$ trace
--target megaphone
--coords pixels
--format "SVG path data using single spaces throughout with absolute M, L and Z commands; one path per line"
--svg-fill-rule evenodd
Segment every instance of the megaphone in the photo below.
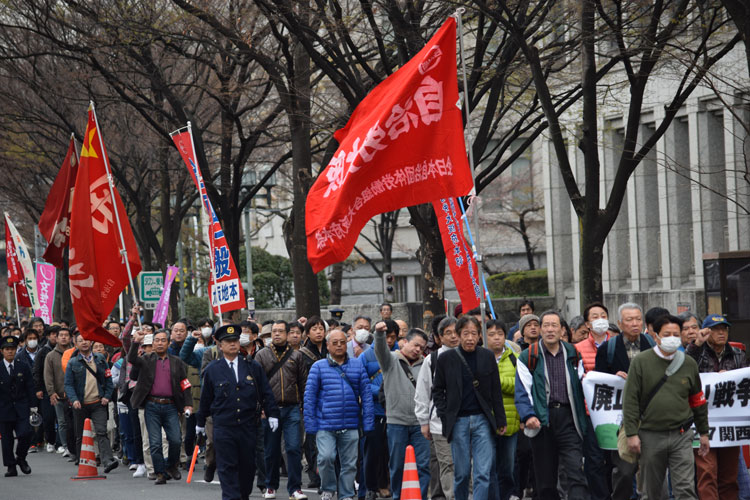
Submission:
M 42 425 L 42 417 L 35 408 L 31 410 L 30 419 L 30 425 L 35 428 L 37 428 Z

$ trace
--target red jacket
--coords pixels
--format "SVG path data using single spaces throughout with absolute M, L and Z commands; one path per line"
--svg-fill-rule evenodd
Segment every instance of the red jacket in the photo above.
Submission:
M 584 365 L 585 373 L 594 370 L 597 351 L 597 347 L 594 341 L 593 335 L 589 334 L 589 337 L 574 345 L 580 354 Z M 602 342 L 609 340 L 613 335 L 608 330 L 606 333 L 606 337 Z

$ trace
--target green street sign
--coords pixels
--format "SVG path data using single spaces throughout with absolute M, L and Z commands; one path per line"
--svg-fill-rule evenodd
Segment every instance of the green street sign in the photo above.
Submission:
M 145 303 L 149 302 L 153 302 L 155 303 L 159 301 L 163 287 L 163 274 L 158 271 L 144 271 L 139 274 L 139 280 L 140 300 Z

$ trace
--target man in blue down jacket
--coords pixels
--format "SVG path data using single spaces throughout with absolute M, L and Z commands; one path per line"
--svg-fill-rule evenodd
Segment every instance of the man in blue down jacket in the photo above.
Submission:
M 340 330 L 333 330 L 326 335 L 328 356 L 316 362 L 311 366 L 306 385 L 304 400 L 304 420 L 306 432 L 315 433 L 318 450 L 318 467 L 321 478 L 322 500 L 331 500 L 337 490 L 340 500 L 353 500 L 360 425 L 365 432 L 372 431 L 374 424 L 374 411 L 369 379 L 366 369 L 359 359 L 347 357 L 346 335 Z M 340 459 L 341 469 L 337 485 L 335 470 L 335 460 L 338 453 Z

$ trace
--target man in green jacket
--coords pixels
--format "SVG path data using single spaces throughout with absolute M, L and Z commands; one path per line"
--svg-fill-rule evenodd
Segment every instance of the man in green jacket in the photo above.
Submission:
M 540 499 L 557 499 L 558 469 L 563 468 L 568 473 L 567 494 L 569 500 L 581 500 L 588 497 L 587 483 L 582 469 L 583 461 L 583 438 L 587 429 L 586 410 L 581 383 L 578 377 L 578 366 L 580 359 L 574 346 L 562 340 L 562 318 L 557 311 L 547 311 L 540 316 L 541 330 L 541 339 L 528 347 L 518 358 L 515 389 L 515 404 L 521 421 L 525 425 L 524 434 L 530 438 L 532 451 L 536 489 Z
M 636 356 L 631 363 L 624 391 L 623 408 L 623 423 L 630 453 L 640 454 L 640 467 L 643 493 L 649 498 L 661 498 L 668 466 L 670 471 L 673 496 L 681 500 L 698 498 L 695 490 L 694 471 L 694 457 L 692 449 L 693 433 L 691 429 L 693 421 L 700 436 L 699 455 L 704 456 L 709 452 L 708 421 L 708 409 L 703 393 L 697 364 L 692 358 L 677 351 L 681 344 L 681 334 L 682 320 L 672 315 L 664 315 L 653 322 L 657 346 Z M 676 357 L 685 358 L 673 374 L 674 364 L 667 377 L 667 369 Z
M 520 353 L 518 346 L 511 341 L 507 340 L 504 324 L 498 320 L 491 320 L 486 323 L 487 341 L 487 348 L 491 350 L 495 356 L 497 363 L 507 424 L 505 435 L 496 435 L 496 470 L 491 481 L 497 481 L 497 499 L 502 500 L 508 500 L 516 490 L 514 478 L 516 473 L 514 469 L 517 438 L 517 433 L 520 426 L 520 419 L 514 402 L 516 369 L 517 358 Z

